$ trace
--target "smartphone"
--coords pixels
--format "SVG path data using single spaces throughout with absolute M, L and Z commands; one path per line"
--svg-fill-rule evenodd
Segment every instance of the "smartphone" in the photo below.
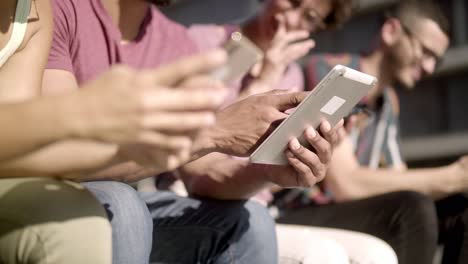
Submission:
M 232 33 L 229 39 L 222 47 L 227 51 L 228 57 L 227 63 L 221 67 L 213 71 L 211 75 L 215 78 L 225 83 L 228 83 L 237 79 L 247 74 L 250 69 L 257 63 L 263 59 L 263 52 L 252 42 L 247 38 L 237 31 Z
M 313 150 L 312 146 L 308 142 L 304 135 L 306 127 L 311 126 L 317 129 L 323 120 L 328 120 L 333 127 L 344 117 L 350 113 L 353 108 L 377 83 L 377 79 L 374 77 L 341 65 L 337 65 L 330 71 L 307 97 L 303 101 L 292 114 L 287 117 L 253 153 L 250 157 L 250 162 L 255 163 L 281 165 L 285 165 L 289 163 L 284 153 L 288 146 L 290 139 L 294 137 L 298 139 L 301 144 L 307 148 Z

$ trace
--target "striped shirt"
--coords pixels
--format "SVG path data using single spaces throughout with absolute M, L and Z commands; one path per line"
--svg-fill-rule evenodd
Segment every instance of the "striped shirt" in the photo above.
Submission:
M 384 167 L 390 168 L 395 167 L 400 167 L 404 165 L 400 150 L 399 121 L 399 114 L 398 99 L 393 88 L 387 87 L 383 92 L 376 105 L 372 110 L 370 115 L 360 116 L 356 125 L 353 129 L 350 136 L 354 144 L 355 154 L 361 165 L 374 169 Z M 308 90 L 312 90 L 320 81 L 335 65 L 340 64 L 360 71 L 361 58 L 359 55 L 343 54 L 338 55 L 322 54 L 311 56 L 306 68 L 306 81 Z M 325 204 L 333 202 L 333 195 L 324 183 L 322 183 L 310 189 L 299 191 L 290 191 L 286 194 L 282 193 L 280 198 L 276 199 L 275 204 L 282 208 L 292 209 L 314 204 Z M 362 104 L 367 104 L 364 98 Z

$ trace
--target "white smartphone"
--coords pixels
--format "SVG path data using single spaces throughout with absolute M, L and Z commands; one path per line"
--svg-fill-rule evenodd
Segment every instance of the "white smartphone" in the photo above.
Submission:
M 212 72 L 212 76 L 217 79 L 227 83 L 243 76 L 258 62 L 263 59 L 263 53 L 256 45 L 243 35 L 239 32 L 235 32 L 231 34 L 230 38 L 223 47 L 228 53 L 228 59 L 226 64 Z
M 353 107 L 377 84 L 377 79 L 374 77 L 341 65 L 337 65 L 330 71 L 307 97 L 303 101 L 292 114 L 290 114 L 250 156 L 250 161 L 254 163 L 280 165 L 284 165 L 288 164 L 285 151 L 291 138 L 296 137 L 302 145 L 309 149 L 314 150 L 308 142 L 304 135 L 305 127 L 310 126 L 318 128 L 323 119 L 328 120 L 333 127 L 354 108 Z

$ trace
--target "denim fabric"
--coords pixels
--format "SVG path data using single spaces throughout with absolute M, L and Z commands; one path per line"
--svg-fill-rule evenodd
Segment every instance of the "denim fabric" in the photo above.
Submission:
M 147 264 L 150 256 L 152 239 L 151 235 L 153 230 L 151 218 L 148 209 L 136 191 L 129 185 L 117 182 L 91 182 L 83 184 L 92 192 L 105 208 L 112 227 L 112 259 L 114 264 Z
M 220 201 L 216 200 L 180 197 L 170 192 L 143 193 L 142 195 L 147 203 L 153 218 L 154 227 L 153 240 L 153 249 L 151 255 L 151 262 L 156 263 L 252 263 L 277 263 L 277 245 L 274 221 L 264 206 L 252 201 Z
M 277 248 L 275 228 L 273 220 L 268 213 L 265 207 L 251 201 L 221 201 L 208 199 L 188 198 L 178 196 L 172 192 L 138 193 L 128 185 L 114 182 L 94 182 L 84 184 L 98 199 L 105 208 L 113 229 L 113 264 L 146 264 L 150 258 L 152 263 L 214 263 L 218 264 L 231 263 L 277 263 Z

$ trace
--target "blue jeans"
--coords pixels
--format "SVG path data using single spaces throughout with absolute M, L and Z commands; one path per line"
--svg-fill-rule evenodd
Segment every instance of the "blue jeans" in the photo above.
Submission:
M 277 246 L 274 222 L 264 207 L 252 201 L 223 201 L 204 199 L 180 197 L 170 192 L 138 193 L 128 185 L 115 182 L 94 182 L 84 184 L 100 201 L 104 206 L 108 214 L 113 230 L 113 263 L 147 264 L 150 258 L 152 263 L 214 263 L 218 264 L 231 263 L 277 263 Z

